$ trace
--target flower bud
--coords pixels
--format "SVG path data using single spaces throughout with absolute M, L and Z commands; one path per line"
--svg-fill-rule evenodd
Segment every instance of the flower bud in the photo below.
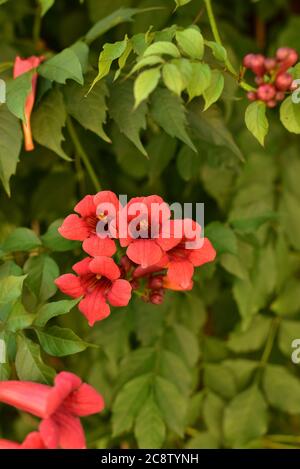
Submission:
M 293 81 L 293 76 L 288 73 L 285 72 L 278 75 L 277 76 L 275 81 L 275 85 L 277 89 L 281 91 L 285 91 L 289 90 L 291 85 Z
M 257 94 L 258 99 L 259 99 L 266 102 L 271 100 L 275 97 L 276 91 L 274 86 L 270 84 L 263 84 L 265 85 L 261 85 L 258 89 Z

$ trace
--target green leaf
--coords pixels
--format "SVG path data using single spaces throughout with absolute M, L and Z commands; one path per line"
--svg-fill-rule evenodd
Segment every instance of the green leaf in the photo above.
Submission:
M 203 110 L 205 111 L 214 103 L 219 99 L 222 93 L 224 86 L 224 77 L 222 73 L 218 70 L 212 70 L 211 74 L 211 78 L 209 86 L 203 91 L 203 96 L 205 101 L 205 105 Z
M 127 46 L 128 40 L 127 35 L 123 41 L 119 41 L 114 43 L 108 43 L 104 44 L 103 49 L 99 56 L 98 63 L 98 73 L 89 88 L 86 94 L 89 94 L 98 81 L 99 81 L 103 78 L 109 74 L 111 66 L 114 60 L 115 60 L 122 56 Z
M 244 446 L 251 441 L 265 434 L 267 430 L 267 406 L 263 397 L 257 386 L 255 385 L 236 396 L 225 409 L 224 418 L 224 430 L 225 438 L 229 444 L 235 448 Z
M 202 59 L 204 51 L 204 42 L 203 37 L 198 28 L 194 27 L 189 27 L 189 28 L 176 32 L 176 40 L 181 50 L 188 56 L 193 59 Z
M 11 175 L 15 173 L 21 147 L 22 139 L 22 133 L 18 119 L 9 112 L 6 106 L 3 103 L 0 107 L 0 178 L 7 194 L 10 195 L 9 182 Z
M 223 418 L 224 408 L 224 401 L 218 396 L 208 391 L 205 397 L 203 405 L 203 418 L 206 425 L 213 438 L 214 436 L 219 442 L 222 438 Z
M 157 85 L 159 81 L 160 77 L 160 69 L 159 67 L 153 68 L 142 72 L 136 79 L 134 84 L 134 88 L 135 108 L 137 108 L 142 101 L 148 98 L 149 95 L 153 92 Z
M 266 104 L 263 102 L 258 100 L 253 102 L 247 107 L 245 115 L 245 122 L 248 129 L 254 136 L 259 142 L 264 147 L 264 141 L 267 134 L 269 126 L 268 121 L 266 115 Z
M 187 90 L 189 95 L 189 100 L 192 100 L 195 96 L 199 96 L 209 87 L 211 79 L 211 70 L 207 64 L 197 63 L 191 63 L 191 75 L 187 86 Z
M 35 381 L 46 384 L 52 384 L 55 375 L 55 371 L 51 368 L 44 364 L 41 358 L 39 345 L 34 343 L 29 339 L 23 336 L 17 336 L 17 346 L 16 363 L 15 361 L 17 375 L 20 380 L 29 381 Z
M 40 144 L 50 149 L 64 159 L 70 162 L 70 159 L 63 150 L 61 144 L 64 139 L 62 132 L 62 128 L 65 126 L 66 116 L 66 111 L 62 94 L 57 88 L 48 92 L 45 98 L 41 102 L 37 109 L 33 114 L 32 119 L 32 128 L 34 139 Z
M 7 253 L 9 252 L 24 251 L 29 251 L 40 246 L 41 246 L 41 242 L 38 236 L 31 230 L 27 228 L 19 227 L 14 230 L 6 239 L 4 243 L 2 244 L 1 249 Z
M 284 320 L 280 322 L 279 330 L 278 343 L 280 349 L 282 353 L 290 358 L 293 351 L 292 342 L 296 339 L 300 338 L 300 321 L 294 321 Z
M 195 434 L 188 442 L 185 446 L 186 449 L 218 449 L 219 447 L 218 440 L 212 435 L 208 432 L 196 432 Z
M 11 373 L 11 368 L 9 364 L 7 363 L 0 363 L 0 381 L 6 381 L 10 379 Z
M 178 355 L 181 356 L 184 361 L 188 367 L 194 367 L 199 357 L 199 347 L 197 338 L 188 328 L 181 324 L 174 324 L 170 329 L 166 337 L 166 344 L 169 349 Z
M 233 358 L 235 359 L 228 359 L 224 360 L 222 364 L 228 369 L 231 370 L 235 378 L 235 380 L 238 390 L 240 391 L 249 385 L 255 371 L 259 367 L 259 362 L 254 361 L 246 359 Z
M 171 63 L 168 63 L 163 66 L 162 71 L 162 75 L 164 83 L 169 90 L 180 96 L 181 93 L 184 87 L 184 85 L 179 69 L 175 65 Z
M 299 279 L 294 278 L 290 278 L 284 285 L 280 293 L 274 302 L 272 303 L 271 308 L 277 315 L 285 317 L 286 316 L 292 316 L 298 313 L 300 309 L 300 283 Z
M 23 283 L 27 275 L 19 276 L 11 276 L 13 275 L 1 279 L 0 285 L 0 306 L 7 304 L 16 300 L 20 297 L 22 293 Z
M 177 8 L 185 5 L 189 3 L 190 3 L 191 0 L 175 0 L 176 6 Z
M 149 386 L 151 375 L 147 374 L 133 379 L 124 385 L 120 392 L 119 392 L 113 405 L 113 415 L 112 419 L 113 431 L 113 435 L 117 436 L 125 432 L 130 430 L 137 415 L 144 404 L 149 393 Z
M 216 221 L 206 226 L 205 231 L 205 235 L 211 242 L 216 250 L 218 254 L 226 253 L 230 253 L 236 255 L 237 253 L 237 241 L 236 237 L 234 233 L 231 229 L 220 222 Z
M 147 153 L 142 143 L 139 135 L 141 130 L 146 128 L 146 116 L 147 108 L 146 103 L 142 103 L 137 109 L 134 109 L 134 100 L 132 83 L 127 81 L 114 85 L 111 89 L 111 93 L 109 101 L 109 112 L 110 116 L 116 123 L 121 131 L 139 150 L 143 154 L 147 157 Z
M 71 45 L 70 48 L 75 53 L 78 58 L 81 65 L 82 71 L 84 73 L 87 71 L 88 67 L 89 53 L 89 49 L 88 45 L 84 42 L 80 40 L 78 40 L 78 41 Z
M 19 330 L 25 329 L 31 325 L 34 319 L 35 315 L 33 314 L 29 314 L 24 307 L 22 303 L 18 302 L 16 302 L 5 323 L 5 329 L 13 332 L 17 332 Z
M 49 320 L 57 316 L 66 314 L 70 312 L 73 307 L 77 305 L 80 300 L 78 298 L 73 300 L 63 300 L 45 304 L 38 310 L 37 315 L 34 321 L 34 325 L 40 327 L 44 327 Z
M 204 368 L 204 384 L 212 391 L 217 394 L 226 399 L 230 399 L 234 397 L 237 391 L 235 377 L 232 371 L 228 368 L 221 364 L 206 364 Z
M 103 126 L 106 122 L 107 107 L 106 103 L 106 99 L 108 95 L 108 89 L 105 82 L 98 82 L 87 95 L 91 75 L 86 75 L 86 82 L 87 84 L 83 87 L 75 83 L 69 83 L 64 89 L 64 94 L 66 101 L 66 106 L 68 113 L 72 115 L 83 127 L 93 132 L 108 143 L 111 143 L 111 141 L 104 131 Z
M 263 384 L 268 402 L 274 407 L 287 413 L 296 415 L 300 413 L 300 380 L 295 376 L 291 374 L 288 370 L 281 366 L 275 365 L 268 365 L 265 370 L 263 378 Z
M 59 270 L 57 265 L 55 261 L 50 257 L 46 255 L 41 255 L 36 257 L 32 257 L 27 260 L 24 266 L 24 271 L 28 274 L 26 280 L 26 285 L 32 292 L 35 296 L 38 301 L 41 302 L 45 301 L 52 296 L 53 296 L 56 291 L 56 287 L 54 281 L 59 275 Z
M 285 233 L 290 243 L 296 250 L 300 250 L 300 220 L 298 215 L 299 209 L 299 198 L 293 193 L 288 189 L 283 191 L 281 199 L 280 212 L 280 216 L 281 222 L 285 230 Z
M 290 132 L 300 134 L 300 108 L 299 104 L 293 103 L 291 95 L 282 102 L 280 108 L 280 119 L 285 128 Z
M 223 253 L 220 257 L 220 263 L 225 270 L 243 280 L 247 280 L 249 278 L 248 273 L 248 272 L 241 259 L 238 257 L 229 253 Z
M 138 447 L 144 449 L 154 449 L 161 448 L 164 442 L 165 438 L 166 429 L 159 410 L 152 396 L 149 397 L 144 404 L 136 419 L 135 427 L 134 432 L 138 443 Z
M 53 326 L 43 330 L 39 329 L 35 329 L 41 345 L 45 352 L 53 356 L 58 356 L 58 357 L 75 354 L 82 351 L 86 349 L 88 345 L 70 329 L 58 327 L 59 326 Z
M 186 124 L 187 124 L 184 106 L 180 98 L 176 96 L 168 90 L 164 89 L 157 89 L 153 95 L 151 101 L 151 113 L 155 121 L 172 137 L 178 138 L 188 145 L 192 150 L 197 151 L 186 130 Z
M 213 41 L 204 41 L 206 46 L 207 46 L 211 49 L 214 56 L 217 60 L 221 62 L 225 62 L 227 58 L 227 52 L 225 48 L 221 45 Z
M 54 4 L 55 0 L 38 0 L 41 8 L 41 16 L 44 16 L 47 12 Z
M 155 398 L 162 415 L 168 427 L 180 436 L 184 436 L 183 435 L 184 426 L 187 408 L 187 404 L 186 401 L 182 395 L 178 390 L 174 384 L 165 379 L 161 377 L 157 376 L 155 379 Z
M 61 225 L 64 219 L 58 219 L 51 223 L 48 228 L 47 232 L 41 236 L 41 238 L 43 245 L 52 251 L 59 252 L 69 251 L 77 248 L 81 245 L 79 242 L 66 239 L 62 237 L 58 231 L 58 229 Z
M 164 63 L 164 61 L 161 57 L 153 55 L 150 56 L 141 58 L 135 65 L 132 69 L 129 75 L 131 75 L 142 68 L 148 66 L 160 64 Z
M 81 64 L 75 52 L 71 48 L 67 48 L 62 51 L 45 62 L 41 64 L 38 68 L 38 73 L 42 76 L 50 80 L 58 83 L 65 84 L 67 79 L 71 79 L 82 85 L 83 85 L 83 78 Z
M 232 220 L 230 223 L 234 229 L 236 231 L 240 233 L 247 234 L 254 233 L 264 224 L 269 221 L 276 220 L 278 219 L 278 213 L 274 212 L 275 211 L 270 211 L 263 215 L 255 217 L 238 219 L 236 220 Z
M 199 170 L 201 162 L 198 154 L 193 151 L 185 145 L 183 145 L 180 150 L 177 157 L 177 168 L 180 175 L 185 181 L 188 181 L 199 176 Z
M 120 8 L 111 14 L 96 22 L 88 32 L 85 37 L 87 44 L 89 44 L 102 35 L 110 29 L 124 22 L 131 22 L 135 15 L 152 11 L 159 9 L 160 8 L 151 7 L 153 8 L 146 8 L 142 9 L 134 8 Z
M 231 333 L 227 344 L 230 349 L 236 353 L 245 353 L 258 350 L 262 348 L 267 338 L 268 334 L 270 330 L 270 319 L 259 315 L 254 318 L 249 328 L 245 331 L 240 330 L 238 329 Z
M 25 114 L 25 106 L 26 100 L 32 89 L 32 80 L 33 72 L 32 70 L 7 82 L 6 97 L 6 101 L 8 109 L 17 117 L 25 122 L 26 121 Z
M 143 57 L 147 57 L 151 55 L 168 55 L 174 57 L 180 57 L 180 53 L 177 47 L 172 43 L 168 41 L 158 41 L 148 46 L 143 55 Z

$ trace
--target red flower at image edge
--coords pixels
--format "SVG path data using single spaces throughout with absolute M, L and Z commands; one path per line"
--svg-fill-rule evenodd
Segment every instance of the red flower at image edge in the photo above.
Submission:
M 74 298 L 84 297 L 79 303 L 78 307 L 87 319 L 90 326 L 93 326 L 95 322 L 106 318 L 110 313 L 110 308 L 107 302 L 114 306 L 126 306 L 130 300 L 132 287 L 128 281 L 120 278 L 121 273 L 119 268 L 112 258 L 104 256 L 98 256 L 92 259 L 88 257 L 73 265 L 73 270 L 79 275 L 69 274 L 64 274 L 56 279 L 55 283 L 62 292 Z
M 56 448 L 69 449 L 82 449 L 86 447 L 84 432 L 79 417 L 90 415 L 102 411 L 104 407 L 104 402 L 102 397 L 94 388 L 87 384 L 82 382 L 80 378 L 73 373 L 65 372 L 61 372 L 55 378 L 53 386 L 33 382 L 21 381 L 4 381 L 0 382 L 0 401 L 32 414 L 42 419 L 39 428 L 39 434 L 43 445 L 47 448 L 52 449 Z M 20 445 L 39 445 L 41 442 L 35 431 Z
M 4 439 L 0 439 L 0 449 L 47 449 L 39 432 L 30 432 L 26 437 L 22 443 L 12 442 L 14 441 Z
M 26 99 L 24 112 L 25 116 L 25 122 L 23 122 L 23 130 L 24 134 L 25 146 L 26 151 L 30 151 L 34 149 L 34 146 L 32 136 L 30 118 L 31 118 L 31 114 L 34 104 L 36 92 L 38 74 L 34 70 L 32 77 L 32 81 L 31 90 Z M 41 62 L 44 58 L 42 57 L 33 56 L 23 59 L 17 56 L 14 63 L 13 76 L 15 78 L 25 73 L 38 67 Z
M 83 241 L 83 250 L 90 255 L 97 256 L 111 256 L 116 252 L 116 248 L 114 240 L 107 236 L 100 237 L 100 233 L 97 234 L 96 229 L 99 222 L 105 225 L 109 224 L 113 221 L 110 214 L 105 213 L 105 210 L 101 211 L 101 205 L 111 204 L 116 215 L 118 213 L 120 205 L 117 197 L 112 191 L 102 191 L 94 195 L 86 195 L 73 209 L 80 215 L 72 214 L 66 217 L 58 231 L 65 239 Z
M 132 198 L 120 213 L 118 226 L 120 243 L 122 247 L 127 247 L 126 253 L 129 259 L 143 268 L 156 264 L 160 261 L 167 250 L 174 246 L 174 240 L 171 238 L 162 240 L 163 225 L 168 223 L 171 215 L 170 209 L 160 196 L 153 195 L 146 197 L 140 197 Z M 127 237 L 123 237 L 121 224 L 125 226 L 126 222 L 128 230 Z M 129 224 L 134 223 L 134 227 L 141 236 L 137 238 Z M 133 208 L 135 209 L 130 213 Z

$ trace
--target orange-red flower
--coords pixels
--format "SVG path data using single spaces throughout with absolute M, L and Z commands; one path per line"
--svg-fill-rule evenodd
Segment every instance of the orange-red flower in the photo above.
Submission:
M 26 99 L 24 112 L 25 116 L 25 122 L 23 122 L 23 130 L 24 134 L 25 146 L 26 151 L 30 151 L 34 149 L 34 146 L 32 136 L 30 118 L 31 118 L 31 114 L 34 104 L 36 94 L 36 90 L 38 74 L 34 70 L 32 77 L 32 81 L 31 90 Z M 23 59 L 17 56 L 15 60 L 13 72 L 13 77 L 16 78 L 21 75 L 31 70 L 36 69 L 43 59 L 43 57 L 33 56 Z

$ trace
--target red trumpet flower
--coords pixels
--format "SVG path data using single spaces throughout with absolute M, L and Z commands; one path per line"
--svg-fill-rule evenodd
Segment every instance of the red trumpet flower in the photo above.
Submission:
M 25 143 L 25 147 L 26 151 L 33 151 L 34 147 L 32 136 L 30 120 L 32 111 L 34 104 L 36 92 L 37 81 L 38 75 L 36 71 L 34 71 L 32 77 L 32 83 L 30 92 L 27 97 L 25 104 L 25 122 L 23 122 L 23 128 Z M 32 56 L 25 59 L 21 59 L 18 55 L 15 60 L 13 72 L 13 77 L 16 78 L 21 75 L 31 70 L 36 69 L 43 59 L 43 57 Z

